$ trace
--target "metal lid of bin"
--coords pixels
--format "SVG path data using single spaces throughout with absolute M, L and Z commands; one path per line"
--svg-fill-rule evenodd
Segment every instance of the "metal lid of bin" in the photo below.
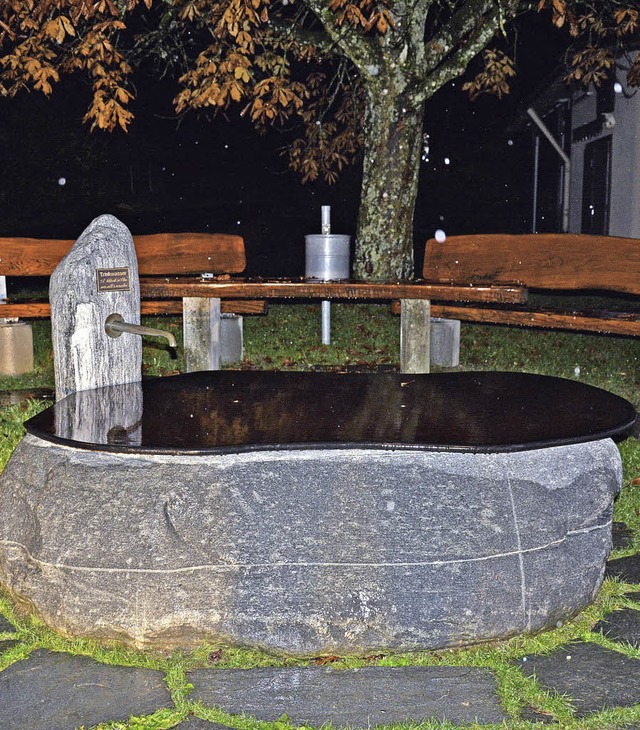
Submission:
M 413 375 L 390 373 L 325 373 L 246 371 L 218 371 L 193 373 L 74 393 L 25 423 L 28 432 L 43 439 L 85 449 L 139 453 L 231 453 L 272 450 L 369 448 L 474 452 L 511 452 L 626 436 L 634 426 L 637 412 L 627 400 L 603 390 L 577 381 L 541 375 L 506 372 L 472 372 Z

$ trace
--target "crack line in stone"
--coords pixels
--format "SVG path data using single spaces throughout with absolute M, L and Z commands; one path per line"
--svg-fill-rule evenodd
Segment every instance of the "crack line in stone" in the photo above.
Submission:
M 530 625 L 526 624 L 527 620 L 526 599 L 526 577 L 525 572 L 521 537 L 513 491 L 508 473 L 506 475 L 506 483 L 510 499 L 517 546 L 517 552 L 519 560 L 519 564 L 521 591 L 521 602 L 522 620 L 527 626 L 527 630 L 530 630 Z
M 560 546 L 566 542 L 566 536 L 546 544 L 518 551 L 514 551 L 470 558 L 464 558 L 440 561 L 388 562 L 378 563 L 334 562 L 284 562 L 262 563 L 240 563 L 220 565 L 197 565 L 184 567 L 159 569 L 147 568 L 128 568 L 90 567 L 48 562 L 35 557 L 27 549 L 25 545 L 12 540 L 0 540 L 0 544 L 21 548 L 29 557 L 32 562 L 51 568 L 64 569 L 81 572 L 165 574 L 205 570 L 213 570 L 219 572 L 226 572 L 245 568 L 322 567 L 369 568 L 420 567 L 433 566 L 437 567 L 451 565 L 480 562 L 501 558 L 505 558 L 537 552 L 552 547 Z
M 587 534 L 591 532 L 607 528 L 612 526 L 612 520 L 605 523 L 568 531 L 567 535 Z

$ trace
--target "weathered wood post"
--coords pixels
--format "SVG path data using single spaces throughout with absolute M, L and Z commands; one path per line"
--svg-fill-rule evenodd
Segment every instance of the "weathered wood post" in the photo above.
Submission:
M 56 396 L 58 400 L 71 393 L 111 385 L 141 381 L 142 349 L 141 338 L 137 336 L 109 337 L 105 331 L 105 321 L 110 314 L 119 313 L 127 323 L 140 323 L 140 293 L 136 252 L 131 234 L 125 225 L 111 215 L 103 215 L 93 220 L 55 270 L 50 281 L 50 299 L 55 372 Z

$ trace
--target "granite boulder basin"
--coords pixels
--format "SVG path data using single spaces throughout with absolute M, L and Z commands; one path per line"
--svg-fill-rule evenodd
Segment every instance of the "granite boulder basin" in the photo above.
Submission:
M 620 456 L 612 438 L 626 433 L 635 421 L 635 409 L 621 398 L 577 382 L 540 376 L 503 373 L 464 373 L 431 375 L 222 372 L 192 374 L 74 393 L 27 423 L 27 433 L 0 478 L 0 582 L 23 604 L 60 632 L 164 649 L 193 647 L 202 642 L 252 646 L 292 655 L 353 654 L 447 647 L 539 631 L 566 619 L 594 600 L 611 544 L 612 504 L 621 482 Z

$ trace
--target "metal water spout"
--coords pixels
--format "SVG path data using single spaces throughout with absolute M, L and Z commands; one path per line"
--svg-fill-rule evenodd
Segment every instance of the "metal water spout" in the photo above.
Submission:
M 177 343 L 173 334 L 163 330 L 125 322 L 122 316 L 117 313 L 112 313 L 106 317 L 104 329 L 107 335 L 111 337 L 119 337 L 124 332 L 135 334 L 161 337 L 165 338 L 171 348 L 176 349 Z

